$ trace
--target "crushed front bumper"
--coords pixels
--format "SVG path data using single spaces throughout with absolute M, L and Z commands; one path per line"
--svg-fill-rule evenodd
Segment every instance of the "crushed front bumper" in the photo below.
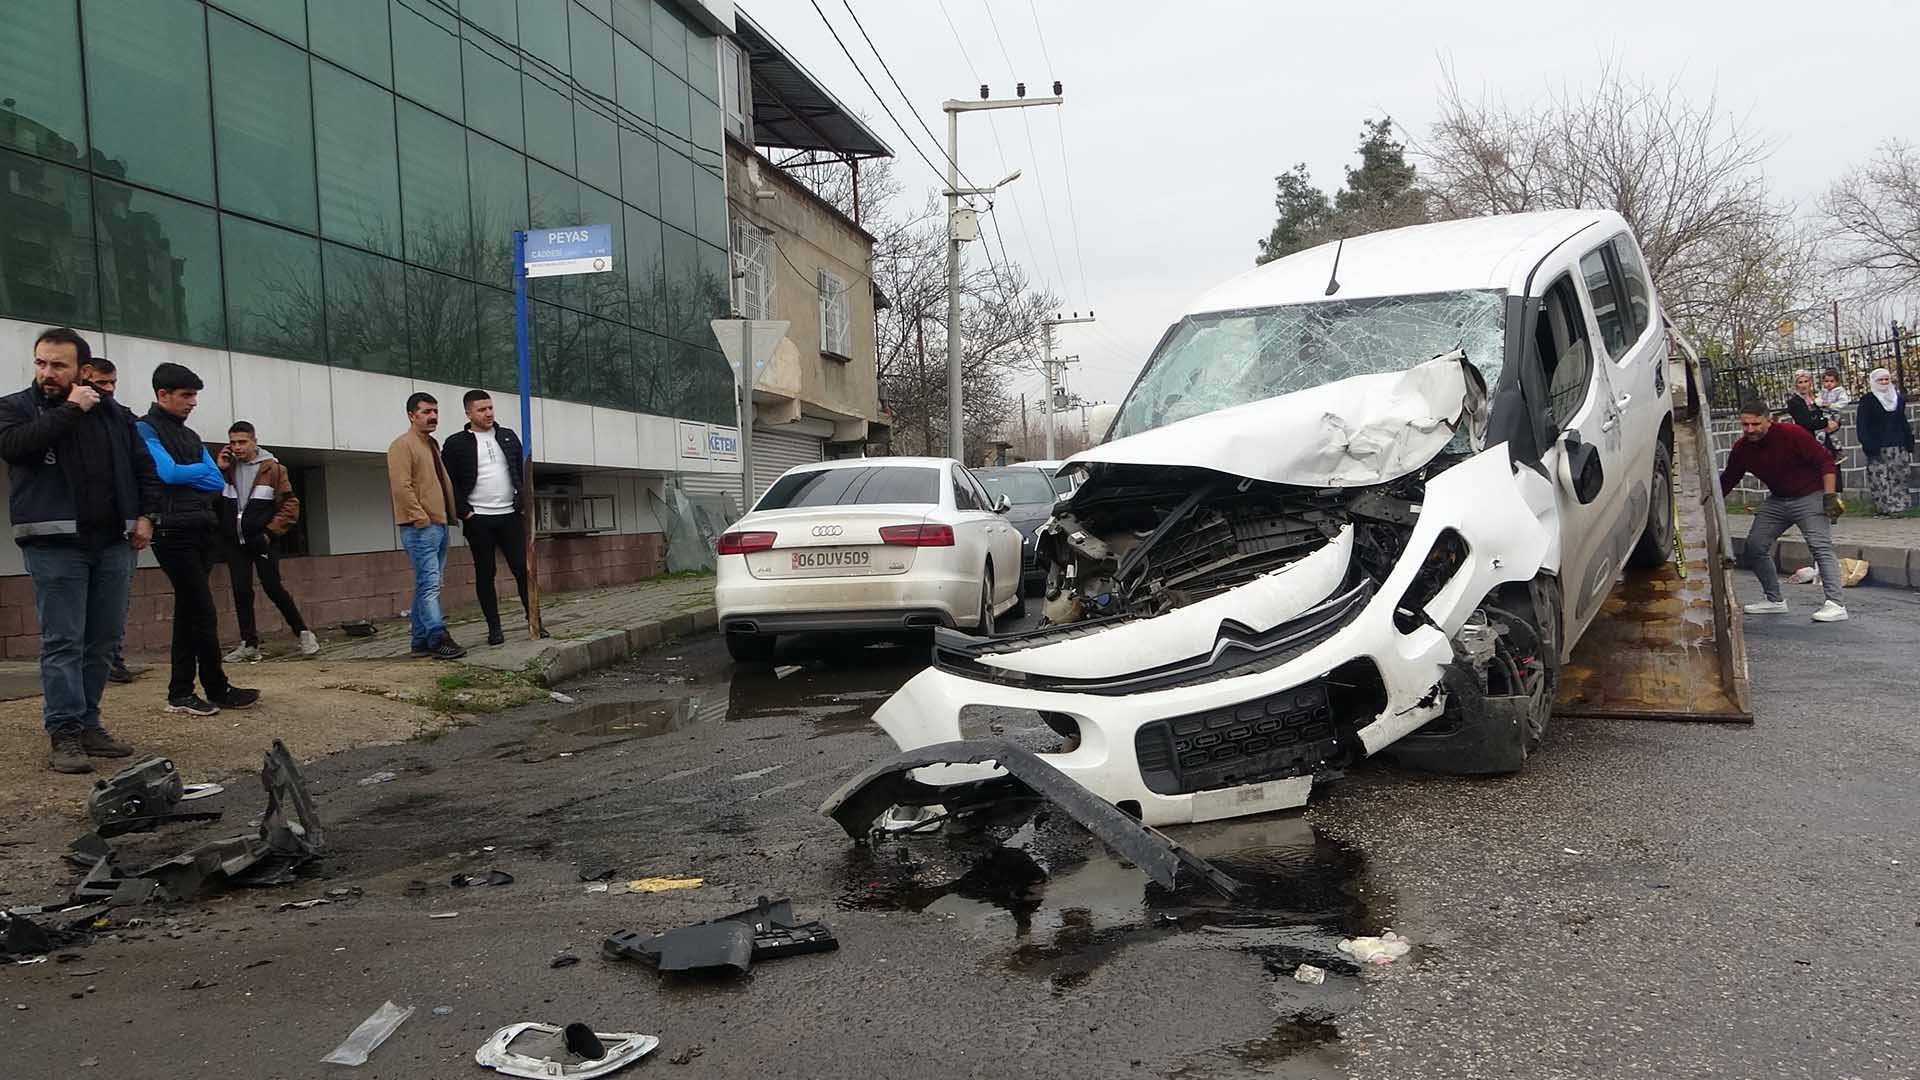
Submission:
M 1062 627 L 1082 668 L 1077 674 L 1035 677 L 1037 649 L 1022 660 L 1018 679 L 1002 666 L 991 672 L 949 645 L 941 664 L 919 673 L 876 712 L 875 719 L 903 750 L 959 740 L 961 712 L 969 707 L 1035 710 L 1058 729 L 1078 732 L 1076 746 L 1041 758 L 1067 776 L 1151 826 L 1206 821 L 1305 805 L 1317 770 L 1377 752 L 1445 711 L 1443 676 L 1454 656 L 1451 639 L 1491 589 L 1505 582 L 1527 580 L 1540 570 L 1549 546 L 1548 531 L 1523 497 L 1504 446 L 1495 446 L 1432 479 L 1403 557 L 1379 588 L 1317 629 L 1303 645 L 1242 673 L 1139 682 L 1191 661 L 1191 650 L 1145 658 L 1126 673 L 1107 672 L 1089 684 L 1088 645 L 1125 628 L 1110 641 L 1142 644 L 1143 628 L 1161 623 L 1191 639 L 1194 618 L 1179 611 L 1114 627 Z M 1405 632 L 1395 623 L 1395 608 L 1445 529 L 1460 534 L 1468 555 L 1424 608 L 1422 620 Z M 1231 637 L 1270 634 L 1340 598 L 1334 588 L 1268 625 L 1206 615 L 1216 644 Z M 921 768 L 915 778 L 930 784 L 973 782 L 997 773 L 991 764 L 960 764 Z

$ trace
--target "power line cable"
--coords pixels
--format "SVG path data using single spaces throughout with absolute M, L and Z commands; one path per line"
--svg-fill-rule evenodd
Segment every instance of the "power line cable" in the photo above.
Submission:
M 1063 109 L 1055 109 L 1054 114 L 1061 147 L 1063 173 L 1068 201 L 1072 241 L 1083 293 L 1090 301 L 1091 295 L 1087 281 L 1077 216 L 1067 143 L 1064 128 Z M 1057 77 L 1046 45 L 1044 33 L 1034 0 L 1029 0 L 1029 6 L 1043 58 L 1048 67 L 1050 77 Z
M 857 15 L 851 7 L 850 0 L 843 0 L 843 5 L 872 52 L 908 109 L 936 149 L 966 184 L 970 188 L 978 188 L 978 184 L 971 180 L 942 145 L 939 139 L 913 106 L 912 100 L 898 81 Z
M 1035 180 L 1041 197 L 1043 218 L 1045 222 L 1056 272 L 1064 282 L 1064 264 L 1059 256 L 1057 241 L 1052 223 L 1044 176 L 1037 168 L 1038 156 L 1031 129 L 1031 122 L 1024 108 L 1020 112 L 1026 133 L 1030 154 L 1034 158 Z M 1017 79 L 1017 72 L 993 14 L 989 0 L 982 0 L 982 5 L 986 12 L 988 20 L 1010 72 Z

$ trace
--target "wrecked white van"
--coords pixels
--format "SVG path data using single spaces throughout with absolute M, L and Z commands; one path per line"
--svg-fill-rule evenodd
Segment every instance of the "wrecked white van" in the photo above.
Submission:
M 904 751 L 963 739 L 962 714 L 972 706 L 1035 710 L 1062 740 L 1040 759 L 1149 826 L 1209 820 L 1303 805 L 1315 780 L 1386 748 L 1416 765 L 1466 773 L 1515 771 L 1544 736 L 1560 667 L 1625 564 L 1658 565 L 1672 550 L 1672 415 L 1658 302 L 1627 224 L 1612 212 L 1563 211 L 1484 218 L 1403 228 L 1318 247 L 1263 265 L 1204 296 L 1164 336 L 1119 410 L 1107 443 L 1068 460 L 1084 476 L 1037 541 L 1049 578 L 1042 629 L 997 638 L 937 633 L 932 666 L 908 682 L 875 716 Z M 920 767 L 914 776 L 932 784 L 974 782 L 996 773 L 991 762 Z

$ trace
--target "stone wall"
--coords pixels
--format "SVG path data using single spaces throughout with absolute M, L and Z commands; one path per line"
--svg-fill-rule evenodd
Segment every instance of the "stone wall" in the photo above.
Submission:
M 352 619 L 390 619 L 410 606 L 413 572 L 404 552 L 384 551 L 359 554 L 285 559 L 279 564 L 287 587 L 310 626 L 323 629 Z M 656 532 L 547 539 L 538 542 L 540 590 L 560 592 L 633 582 L 666 572 L 664 535 Z M 127 654 L 165 656 L 170 643 L 173 596 L 165 576 L 156 568 L 141 568 L 134 578 L 125 647 Z M 0 578 L 0 644 L 6 659 L 35 659 L 39 643 L 31 578 L 21 575 Z M 443 604 L 449 611 L 475 607 L 474 570 L 470 549 L 459 547 L 451 550 L 443 587 Z M 238 643 L 228 571 L 222 565 L 213 571 L 212 586 L 219 609 L 223 645 Z M 285 637 L 288 627 L 255 582 L 255 614 L 263 638 Z M 513 579 L 502 561 L 494 579 L 504 613 L 519 612 Z

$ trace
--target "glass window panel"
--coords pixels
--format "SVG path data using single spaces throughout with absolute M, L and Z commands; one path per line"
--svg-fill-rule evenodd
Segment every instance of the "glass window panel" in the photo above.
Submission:
M 332 365 L 409 376 L 407 291 L 403 263 L 331 243 L 323 243 L 327 352 Z
M 609 99 L 615 96 L 614 73 L 612 51 L 614 36 L 608 24 L 577 8 L 569 14 L 573 74 L 578 86 Z
M 570 173 L 575 170 L 575 157 L 573 111 L 564 78 L 550 73 L 529 72 L 523 76 L 526 124 L 526 148 L 529 155 Z
M 463 45 L 466 124 L 517 149 L 523 148 L 523 122 L 521 96 L 521 79 L 515 58 L 491 42 L 476 42 L 470 38 Z
M 217 217 L 214 210 L 96 178 L 94 190 L 103 328 L 147 337 L 217 346 L 226 344 Z
M 509 43 L 519 42 L 516 0 L 459 0 L 459 9 L 462 17 L 489 33 L 498 37 Z M 436 0 L 399 0 L 413 3 L 434 2 Z M 451 6 L 451 0 L 439 0 Z
M 690 100 L 690 124 L 691 136 L 695 149 L 693 155 L 697 163 L 718 171 L 723 160 L 724 134 L 719 106 L 695 94 Z
M 95 281 L 92 219 L 87 174 L 12 152 L 0 151 L 0 315 L 36 322 L 86 326 L 98 326 L 98 306 Z
M 318 60 L 313 62 L 314 110 L 322 235 L 397 256 L 400 252 L 399 166 L 395 142 L 394 100 L 392 94 L 334 66 Z
M 687 80 L 691 87 L 710 101 L 717 102 L 719 97 L 718 82 L 719 82 L 716 38 L 697 28 L 689 27 L 687 33 Z
M 1623 284 L 1629 305 L 1633 336 L 1637 339 L 1649 325 L 1651 316 L 1650 293 L 1646 271 L 1632 239 L 1624 234 L 1614 239 L 1613 244 L 1624 280 Z
M 673 10 L 662 0 L 653 0 L 653 10 L 651 22 L 653 39 L 651 54 L 657 62 L 668 70 L 684 78 L 686 73 L 686 30 Z
M 80 66 L 73 59 L 81 53 L 74 0 L 9 0 L 0 37 L 0 107 L 0 145 L 75 164 L 82 163 L 87 142 Z M 189 14 L 199 14 L 196 6 Z
M 512 232 L 527 228 L 528 191 L 525 159 L 519 154 L 470 132 L 467 137 L 472 206 L 472 226 L 475 248 L 475 278 L 505 288 L 511 288 Z
M 711 319 L 726 317 L 730 312 L 731 305 L 730 272 L 728 253 L 724 248 L 709 244 L 701 243 L 698 254 L 699 264 L 697 285 L 701 306 L 696 318 L 695 334 L 687 339 L 697 342 L 711 340 L 711 329 L 708 324 Z
M 315 174 L 308 62 L 304 53 L 236 20 L 215 12 L 209 15 L 218 174 L 221 207 L 312 231 L 316 226 Z
M 723 179 L 703 167 L 696 167 L 692 174 L 696 184 L 697 236 L 708 243 L 724 245 L 728 242 L 727 188 Z
M 582 311 L 622 323 L 629 323 L 627 279 L 620 255 L 625 243 L 624 209 L 617 199 L 584 184 L 580 186 L 581 221 L 588 225 L 609 224 L 612 234 L 612 247 L 616 255 L 613 270 L 601 273 L 579 275 L 575 279 L 580 285 Z
M 477 276 L 471 227 L 466 134 L 458 125 L 407 101 L 398 102 L 400 172 L 404 233 L 404 256 L 409 262 L 469 276 Z
M 659 154 L 657 144 L 647 135 L 623 128 L 620 132 L 622 188 L 624 200 L 656 217 L 660 211 L 660 191 Z
M 660 328 L 659 314 L 662 309 L 662 293 L 665 287 L 664 256 L 660 223 L 650 216 L 629 206 L 625 212 L 626 230 L 626 273 L 629 291 L 629 311 L 633 326 L 655 331 Z
M 321 362 L 325 357 L 323 341 L 324 307 L 322 297 L 320 253 L 315 239 L 229 215 L 221 215 L 221 241 L 230 347 L 238 351 Z
M 573 104 L 576 134 L 577 171 L 580 178 L 605 191 L 616 192 L 621 190 L 620 154 L 621 146 L 615 123 L 607 114 L 610 107 L 597 102 L 577 100 Z
M 611 0 L 576 0 L 585 8 L 605 23 L 612 18 L 612 5 Z
M 694 189 L 694 171 L 690 160 L 667 145 L 662 145 L 658 156 L 660 167 L 659 192 L 661 217 L 666 223 L 690 232 L 697 228 Z
M 406 301 L 412 376 L 467 387 L 475 386 L 479 371 L 476 338 L 475 284 L 417 267 L 407 267 Z
M 297 44 L 306 44 L 306 19 L 305 0 L 218 0 L 216 5 Z M 330 5 L 338 0 L 322 0 Z
M 518 393 L 517 356 L 514 298 L 511 293 L 481 286 L 477 290 L 477 341 L 479 356 L 479 386 L 491 390 Z M 510 426 L 518 427 L 518 416 L 505 419 Z
M 656 66 L 654 80 L 655 118 L 659 126 L 662 143 L 683 153 L 690 152 L 689 140 L 691 136 L 689 95 L 687 85 L 664 68 Z
M 610 408 L 631 408 L 630 329 L 615 322 L 590 316 L 582 316 L 573 376 L 578 400 Z
M 654 64 L 643 52 L 628 42 L 616 39 L 614 43 L 615 71 L 615 97 L 621 108 L 632 115 L 627 117 L 646 129 L 654 119 Z
M 632 348 L 630 366 L 633 388 L 632 407 L 638 411 L 662 416 L 669 415 L 669 388 L 667 382 L 674 343 L 644 330 L 637 329 L 632 332 Z
M 401 94 L 456 119 L 464 117 L 462 86 L 459 19 L 432 0 L 391 0 L 391 20 L 394 54 L 403 60 L 394 74 L 394 87 Z
M 529 301 L 531 373 L 534 393 L 539 396 L 581 400 L 585 393 L 568 393 L 576 383 L 584 381 L 584 367 L 579 366 L 579 337 L 583 316 L 555 305 L 538 301 Z
M 651 6 L 648 0 L 612 0 L 612 24 L 615 30 L 643 50 L 651 49 Z
M 577 180 L 533 161 L 528 162 L 528 183 L 530 214 L 533 228 L 542 229 L 583 223 L 580 214 L 580 186 Z M 582 290 L 577 276 L 555 276 L 533 279 L 530 283 L 531 296 L 577 309 L 582 306 Z
M 665 285 L 663 292 L 663 307 L 659 312 L 661 333 L 683 342 L 695 342 L 704 317 L 705 305 L 699 278 L 701 271 L 698 240 L 677 229 L 669 227 L 663 230 Z
M 95 171 L 210 203 L 214 197 L 212 125 L 206 71 L 205 13 L 201 5 L 173 0 L 87 0 L 83 10 L 87 29 L 86 61 Z
M 734 424 L 738 417 L 731 374 L 723 355 L 715 348 L 690 349 L 694 374 L 686 412 L 689 417 L 717 424 Z
M 312 51 L 389 87 L 392 81 L 392 48 L 389 36 L 388 0 L 324 0 L 312 5 L 309 13 Z
M 524 50 L 559 72 L 570 72 L 568 25 L 568 0 L 519 0 L 520 43 Z M 525 66 L 531 71 L 542 65 L 530 62 Z
M 1628 315 L 1622 303 L 1618 283 L 1614 278 L 1602 247 L 1582 256 L 1580 265 L 1596 320 L 1611 358 L 1617 360 L 1627 352 L 1634 339 L 1628 328 Z

